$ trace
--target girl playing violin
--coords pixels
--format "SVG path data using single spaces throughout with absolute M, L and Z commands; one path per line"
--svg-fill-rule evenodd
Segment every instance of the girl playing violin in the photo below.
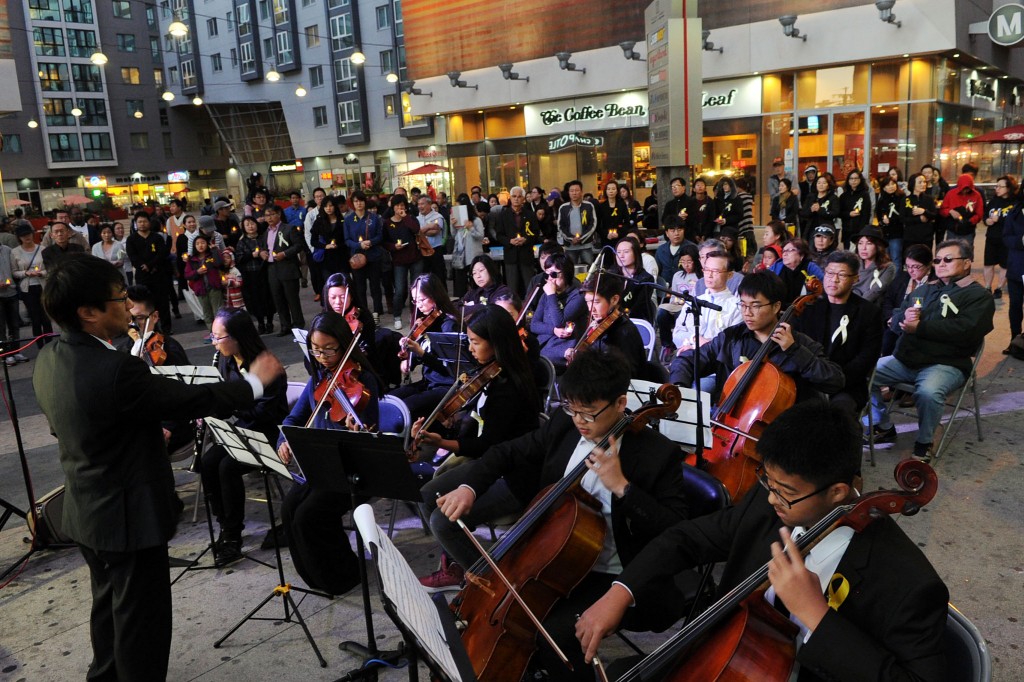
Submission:
M 564 354 L 567 361 L 571 362 L 575 352 L 583 346 L 604 350 L 610 347 L 617 348 L 627 359 L 632 377 L 639 377 L 646 361 L 646 354 L 641 337 L 635 326 L 619 308 L 622 294 L 622 284 L 616 277 L 593 275 L 580 287 L 589 310 L 590 322 L 580 342 L 575 347 L 567 349 Z M 609 321 L 601 331 L 607 317 Z
M 443 312 L 424 332 L 419 340 L 404 336 L 400 343 L 404 349 L 405 356 L 402 360 L 402 373 L 410 372 L 418 361 L 423 365 L 422 377 L 419 381 L 396 388 L 390 394 L 405 401 L 414 419 L 427 416 L 444 396 L 452 384 L 452 377 L 440 359 L 422 344 L 427 332 L 454 332 L 458 330 L 455 308 L 448 295 L 445 285 L 433 273 L 418 276 L 412 284 L 412 300 L 417 312 L 412 328 L 416 329 L 418 320 L 427 317 L 437 308 Z
M 285 497 L 282 507 L 282 516 L 296 570 L 309 587 L 333 595 L 343 594 L 359 583 L 358 561 L 350 546 L 341 521 L 342 515 L 350 509 L 349 495 L 314 489 L 307 485 L 295 485 Z M 330 403 L 325 403 L 315 415 L 317 387 L 324 381 L 330 381 L 350 347 L 353 337 L 350 327 L 343 317 L 331 311 L 318 314 L 313 320 L 307 340 L 310 356 L 316 360 L 312 367 L 312 374 L 291 412 L 283 421 L 283 425 L 305 426 L 313 414 L 312 428 L 355 430 L 356 416 L 348 413 L 342 421 L 333 421 Z M 359 419 L 367 426 L 376 425 L 379 420 L 378 400 L 381 390 L 376 374 L 365 356 L 357 347 L 351 350 L 348 363 L 359 369 L 356 377 L 365 389 L 362 399 L 355 406 Z M 289 446 L 282 435 L 278 440 L 278 454 L 286 464 L 293 457 Z M 340 378 L 337 387 L 343 389 Z
M 321 296 L 321 300 L 324 311 L 332 311 L 345 317 L 352 333 L 361 332 L 358 348 L 367 358 L 372 366 L 381 373 L 380 379 L 392 376 L 380 350 L 380 344 L 376 342 L 377 328 L 374 317 L 364 304 L 357 301 L 353 278 L 349 273 L 338 272 L 327 277 Z M 398 373 L 396 360 L 395 365 L 394 374 Z
M 221 445 L 212 445 L 201 457 L 201 472 L 204 490 L 220 528 L 219 538 L 214 546 L 214 562 L 217 567 L 225 566 L 241 558 L 241 534 L 244 527 L 245 486 L 241 476 L 252 469 L 228 456 L 227 452 Z M 226 381 L 242 379 L 250 364 L 266 347 L 251 316 L 243 309 L 222 308 L 215 316 L 212 327 L 213 342 L 218 354 L 216 366 L 221 378 Z M 266 388 L 262 397 L 250 408 L 231 412 L 235 426 L 261 432 L 272 442 L 277 440 L 278 426 L 288 413 L 286 376 L 281 375 Z

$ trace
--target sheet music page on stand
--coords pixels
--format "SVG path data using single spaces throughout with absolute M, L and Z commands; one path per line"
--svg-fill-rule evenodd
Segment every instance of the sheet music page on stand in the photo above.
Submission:
M 444 635 L 441 621 L 435 606 L 406 561 L 388 537 L 381 532 L 374 519 L 372 507 L 363 503 L 352 513 L 358 529 L 366 545 L 374 544 L 377 548 L 377 565 L 381 577 L 383 592 L 394 605 L 403 623 L 417 638 L 424 649 L 451 679 L 458 682 L 462 679 Z

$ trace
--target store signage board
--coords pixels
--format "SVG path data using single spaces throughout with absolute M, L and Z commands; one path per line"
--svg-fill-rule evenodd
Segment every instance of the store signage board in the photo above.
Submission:
M 571 133 L 594 130 L 640 127 L 648 124 L 648 106 L 647 95 L 642 90 L 598 96 L 524 105 L 526 136 L 550 136 L 563 133 Z
M 762 93 L 762 84 L 760 76 L 704 83 L 701 96 L 702 112 L 702 119 L 707 120 L 756 116 L 761 115 Z
M 701 163 L 702 157 L 703 124 L 702 107 L 702 22 L 697 15 L 697 0 L 655 0 L 645 9 L 645 28 L 648 51 L 649 136 L 651 148 L 650 164 L 657 167 L 677 167 Z M 723 103 L 729 100 L 729 94 L 725 93 Z M 719 99 L 708 101 L 718 106 Z
M 996 8 L 991 15 L 988 24 L 988 34 L 991 40 L 998 45 L 1006 47 L 1014 45 L 1024 40 L 1024 5 L 1017 3 L 1009 3 Z

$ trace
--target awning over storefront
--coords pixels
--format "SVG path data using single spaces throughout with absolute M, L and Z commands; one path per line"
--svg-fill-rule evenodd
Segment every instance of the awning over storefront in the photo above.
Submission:
M 1024 125 L 1015 125 L 975 137 L 962 139 L 961 142 L 968 143 L 1017 143 L 1024 144 Z

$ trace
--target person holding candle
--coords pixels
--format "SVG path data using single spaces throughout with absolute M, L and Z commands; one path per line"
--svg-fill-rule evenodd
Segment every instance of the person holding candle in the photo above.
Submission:
M 216 311 L 222 306 L 224 284 L 221 277 L 223 264 L 219 251 L 211 250 L 208 237 L 200 233 L 193 239 L 193 250 L 185 264 L 185 276 L 193 293 L 198 297 L 203 309 L 203 317 L 208 330 L 212 330 L 212 325 Z M 205 337 L 203 343 L 211 343 L 211 337 Z
M 20 245 L 11 250 L 12 266 L 12 278 L 17 284 L 29 314 L 33 336 L 37 337 L 45 333 L 52 333 L 53 329 L 49 318 L 44 312 L 41 301 L 41 297 L 47 272 L 42 261 L 42 248 L 34 242 L 33 228 L 28 224 L 18 226 L 15 230 L 15 236 L 19 239 Z M 50 339 L 40 339 L 37 344 L 40 348 Z
M 115 267 L 122 268 L 126 257 L 124 246 L 115 240 L 113 226 L 109 224 L 103 224 L 100 229 L 100 241 L 93 245 L 91 251 L 93 256 L 105 259 L 112 263 Z
M 12 249 L 6 245 L 0 243 L 0 333 L 8 342 L 18 338 L 19 334 L 19 302 L 17 294 L 17 285 L 14 280 L 12 254 Z M 5 361 L 7 365 L 11 366 L 19 362 L 27 362 L 28 358 L 19 352 L 6 357 Z

